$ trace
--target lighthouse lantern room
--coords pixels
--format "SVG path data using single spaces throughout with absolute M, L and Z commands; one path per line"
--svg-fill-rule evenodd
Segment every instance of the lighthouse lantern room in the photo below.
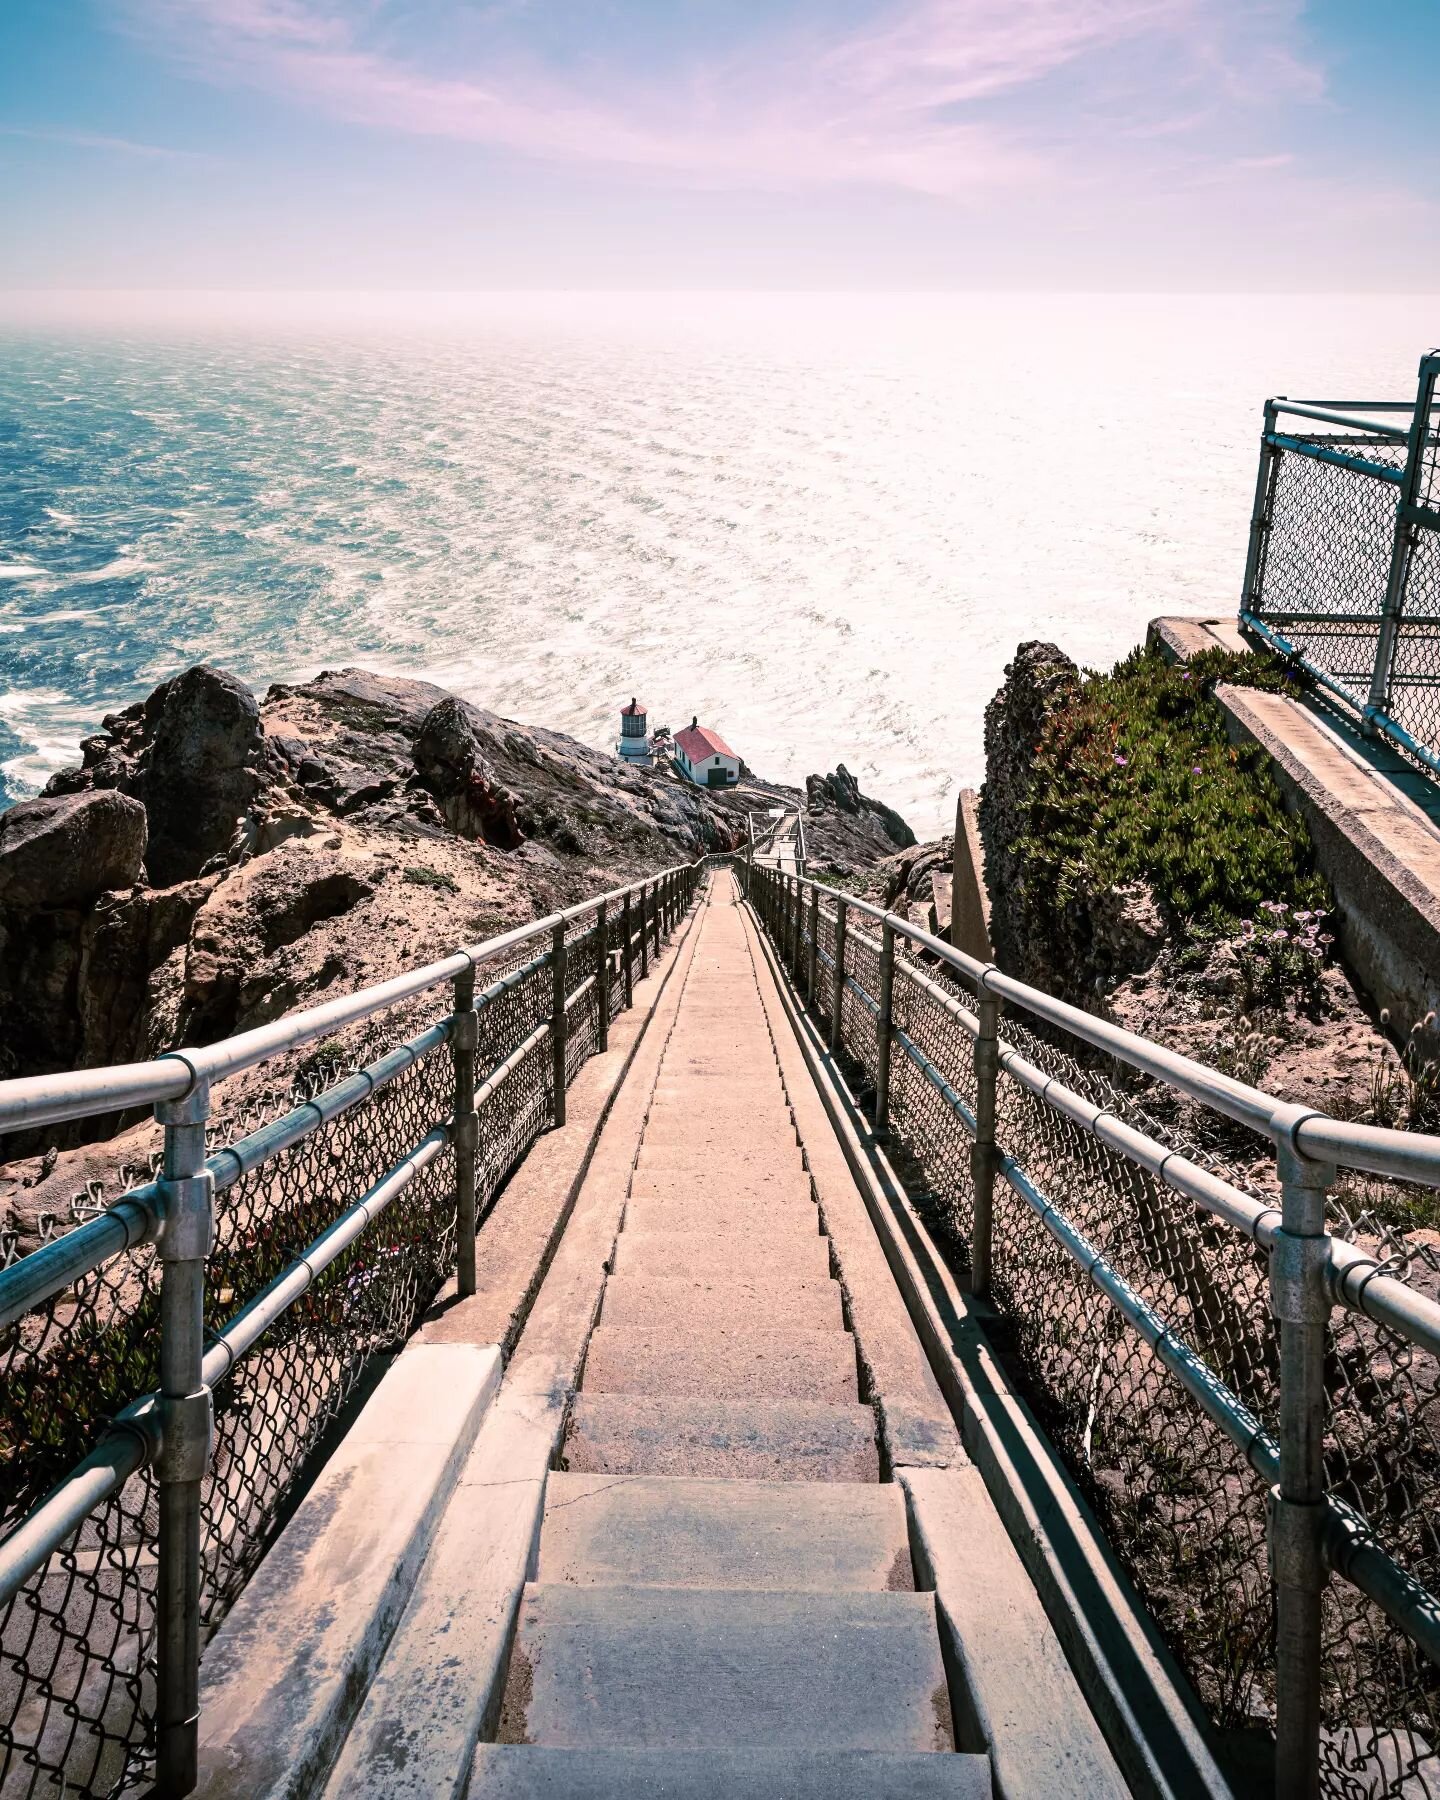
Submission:
M 652 748 L 647 728 L 646 707 L 633 696 L 631 700 L 621 711 L 621 735 L 616 747 L 617 753 L 624 762 L 647 767 L 652 765 Z

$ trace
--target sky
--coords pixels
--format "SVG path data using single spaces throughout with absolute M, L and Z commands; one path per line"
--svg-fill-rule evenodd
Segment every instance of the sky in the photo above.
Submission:
M 0 290 L 357 290 L 805 288 L 1435 291 L 1440 288 L 1440 110 L 1435 103 L 1440 0 L 722 0 L 0 0 Z

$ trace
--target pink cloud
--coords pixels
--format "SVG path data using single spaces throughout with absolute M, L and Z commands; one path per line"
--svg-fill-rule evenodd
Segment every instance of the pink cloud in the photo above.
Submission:
M 438 71 L 388 48 L 384 0 L 132 0 L 145 27 L 194 70 L 212 80 L 250 84 L 337 119 L 408 135 L 446 138 L 566 163 L 624 166 L 702 185 L 795 187 L 863 183 L 953 198 L 1070 178 L 1077 140 L 1094 126 L 1057 108 L 1025 107 L 1047 81 L 1093 71 L 1108 110 L 1102 138 L 1192 133 L 1225 104 L 1240 104 L 1245 72 L 1263 68 L 1298 91 L 1319 82 L 1290 42 L 1293 9 L 1283 0 L 920 0 L 880 8 L 866 24 L 826 37 L 813 25 L 739 44 L 721 66 L 641 83 L 599 68 L 583 81 L 498 56 L 483 69 Z

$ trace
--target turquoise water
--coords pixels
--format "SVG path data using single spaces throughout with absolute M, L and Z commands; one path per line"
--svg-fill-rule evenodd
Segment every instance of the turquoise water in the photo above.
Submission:
M 1052 636 L 1087 663 L 1112 660 L 1162 611 L 1234 610 L 1243 557 L 1261 399 L 1270 391 L 1349 398 L 1407 394 L 1420 351 L 1440 335 L 1440 304 L 1422 299 L 1012 297 L 596 299 L 581 297 L 391 305 L 363 316 L 255 302 L 199 329 L 192 317 L 0 327 L 0 766 L 10 795 L 34 791 L 106 712 L 202 657 L 261 685 L 345 662 L 429 676 L 503 712 L 608 745 L 632 691 L 672 726 L 698 712 L 764 774 L 794 779 L 842 760 L 925 831 L 943 826 L 955 784 L 981 773 L 983 708 L 1019 638 Z

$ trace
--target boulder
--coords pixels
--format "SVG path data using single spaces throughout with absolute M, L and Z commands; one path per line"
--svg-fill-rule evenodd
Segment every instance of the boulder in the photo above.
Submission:
M 141 874 L 147 846 L 146 811 L 138 802 L 110 789 L 44 796 L 21 802 L 0 815 L 0 905 L 18 910 L 78 908 L 86 906 L 106 891 L 131 888 Z
M 466 703 L 452 696 L 440 701 L 427 714 L 414 745 L 415 766 L 423 782 L 436 799 L 448 823 L 460 835 L 508 850 L 518 848 L 525 837 L 519 821 L 516 798 L 499 780 L 484 753 L 476 719 Z
M 864 795 L 852 773 L 841 762 L 834 772 L 823 776 L 812 774 L 806 778 L 807 808 L 814 814 L 833 809 L 855 818 L 873 822 L 896 848 L 904 849 L 916 845 L 915 835 L 903 818 L 891 808 Z
M 162 887 L 197 876 L 211 859 L 230 848 L 238 821 L 250 810 L 263 783 L 259 770 L 264 750 L 264 734 L 255 697 L 245 685 L 227 672 L 198 664 L 157 688 L 143 705 L 149 745 L 140 790 L 149 817 L 150 841 L 145 865 L 152 885 Z

